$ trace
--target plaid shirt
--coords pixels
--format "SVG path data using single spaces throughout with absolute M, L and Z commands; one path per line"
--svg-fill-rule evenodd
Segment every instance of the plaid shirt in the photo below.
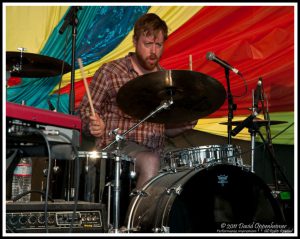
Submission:
M 96 143 L 97 149 L 102 149 L 110 143 L 115 140 L 114 135 L 110 135 L 111 131 L 117 128 L 123 133 L 139 121 L 126 114 L 118 107 L 116 99 L 119 90 L 125 83 L 139 76 L 136 71 L 135 71 L 131 62 L 130 56 L 135 53 L 130 53 L 123 58 L 118 59 L 109 63 L 103 64 L 96 72 L 89 86 L 91 96 L 95 111 L 103 120 L 105 124 L 105 131 L 102 137 L 96 139 Z M 125 136 L 127 140 L 133 141 L 146 146 L 151 149 L 161 151 L 163 146 L 165 129 L 164 124 L 153 123 L 149 122 L 144 122 Z M 87 96 L 86 94 L 81 102 L 80 111 L 80 115 L 82 122 L 83 132 L 88 135 L 90 135 L 89 128 L 89 122 L 90 108 Z

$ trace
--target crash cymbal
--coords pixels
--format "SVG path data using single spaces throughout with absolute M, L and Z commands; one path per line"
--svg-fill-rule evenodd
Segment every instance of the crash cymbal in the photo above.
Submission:
M 206 116 L 214 112 L 221 107 L 225 100 L 226 92 L 222 84 L 218 81 L 209 76 L 202 73 L 186 70 L 170 70 L 166 71 L 159 71 L 143 75 L 131 80 L 121 87 L 117 95 L 117 102 L 120 108 L 127 114 L 138 119 L 143 119 L 156 109 L 164 100 L 169 100 L 172 98 L 174 103 L 167 109 L 163 109 L 152 117 L 151 117 L 146 121 L 157 123 L 178 123 L 189 122 Z
M 6 52 L 6 67 L 7 69 L 13 77 L 27 77 L 31 78 L 48 77 L 60 75 L 62 71 L 63 66 L 63 74 L 71 71 L 71 66 L 67 63 L 61 60 L 53 58 L 48 56 L 30 53 L 22 53 L 22 61 L 21 60 L 21 52 Z M 22 62 L 22 66 L 20 70 L 19 68 L 21 63 Z
M 259 127 L 268 125 L 268 122 L 270 121 L 258 118 L 254 118 L 252 122 L 258 126 L 259 126 Z M 279 124 L 288 123 L 287 121 L 279 121 L 271 120 L 270 123 L 270 125 L 275 125 Z M 244 121 L 242 120 L 238 121 L 232 121 L 232 125 L 235 126 L 239 125 L 240 124 Z M 223 123 L 219 123 L 219 124 L 228 125 L 228 122 L 221 122 Z M 251 122 L 250 125 L 246 125 L 245 127 L 251 127 Z

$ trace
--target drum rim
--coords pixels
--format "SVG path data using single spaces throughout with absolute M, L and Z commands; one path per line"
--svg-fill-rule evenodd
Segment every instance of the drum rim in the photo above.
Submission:
M 204 148 L 202 149 L 209 148 L 216 148 L 214 149 L 221 148 L 229 148 L 233 146 L 233 148 L 237 148 L 241 149 L 241 146 L 233 144 L 214 144 L 210 145 L 202 145 L 193 147 L 189 147 L 177 149 L 173 149 L 165 152 L 165 154 L 171 153 L 174 152 L 182 151 L 187 150 L 199 149 Z

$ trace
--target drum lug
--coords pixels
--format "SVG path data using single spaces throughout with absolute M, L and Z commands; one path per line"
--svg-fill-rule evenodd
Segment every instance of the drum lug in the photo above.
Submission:
M 180 194 L 182 190 L 182 186 L 180 184 L 179 186 L 166 189 L 167 194 L 171 194 L 173 192 L 177 194 L 177 195 L 181 195 Z
M 177 169 L 175 169 L 177 168 L 167 167 L 162 169 L 158 172 L 162 173 L 165 172 L 173 173 L 177 173 Z
M 153 232 L 156 233 L 170 233 L 170 227 L 162 226 L 162 228 L 153 228 Z
M 146 197 L 150 195 L 146 192 L 142 190 L 139 190 L 135 189 L 133 190 L 132 191 L 129 196 L 132 197 L 130 196 L 136 197 L 134 196 L 139 196 Z

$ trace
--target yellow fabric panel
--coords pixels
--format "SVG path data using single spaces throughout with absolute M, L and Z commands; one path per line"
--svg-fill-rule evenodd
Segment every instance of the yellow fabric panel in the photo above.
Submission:
M 17 51 L 17 47 L 23 47 L 27 49 L 26 52 L 33 53 L 39 53 L 48 39 L 53 30 L 57 25 L 67 10 L 69 6 L 6 6 L 6 51 Z
M 196 126 L 193 129 L 209 133 L 220 136 L 228 137 L 227 130 L 227 125 L 219 124 L 228 121 L 227 117 L 221 117 L 219 118 L 209 118 L 199 119 Z M 275 113 L 270 113 L 270 121 L 287 121 L 287 123 L 275 125 L 271 125 L 271 136 L 272 138 L 287 127 L 294 122 L 294 112 L 279 112 Z M 287 144 L 291 145 L 294 144 L 294 126 L 290 127 L 290 128 L 271 141 L 275 144 Z M 235 136 L 231 138 L 235 139 L 250 141 L 251 140 L 251 136 L 247 128 L 246 127 Z M 233 121 L 241 121 L 245 120 L 248 116 L 235 116 Z M 265 127 L 260 127 L 260 132 L 263 134 L 265 141 L 267 138 L 265 130 Z M 255 140 L 261 142 L 263 141 L 257 133 Z M 263 119 L 263 115 L 260 114 L 256 117 Z M 233 130 L 236 126 L 232 126 Z
M 187 21 L 204 6 L 152 6 L 148 12 L 155 13 L 159 16 L 166 21 L 169 29 L 169 34 L 177 29 Z M 84 72 L 85 70 L 86 77 L 90 77 L 94 75 L 95 71 L 103 64 L 110 61 L 120 58 L 124 56 L 129 52 L 134 50 L 133 41 L 132 43 L 133 30 L 127 36 L 120 44 L 120 45 L 111 52 L 105 56 L 101 59 L 89 65 L 84 67 Z M 61 88 L 70 83 L 71 73 L 66 73 L 62 79 Z M 75 71 L 75 82 L 82 79 L 81 71 L 79 69 Z M 53 92 L 58 90 L 58 85 L 54 88 Z

